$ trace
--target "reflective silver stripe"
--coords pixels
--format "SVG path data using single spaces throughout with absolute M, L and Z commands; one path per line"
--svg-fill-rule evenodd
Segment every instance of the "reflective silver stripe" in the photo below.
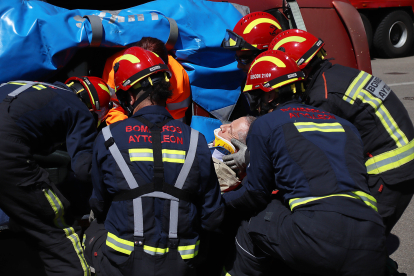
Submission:
M 138 184 L 124 159 L 115 142 L 109 148 L 110 151 L 122 173 L 124 177 L 127 182 L 130 189 L 138 188 Z M 140 197 L 133 199 L 134 219 L 134 236 L 143 237 L 143 222 L 142 201 Z M 103 128 L 102 131 L 105 141 L 109 140 L 112 136 L 109 125 L 108 127 Z
M 301 14 L 300 9 L 297 2 L 295 1 L 289 1 L 289 5 L 291 9 L 294 20 L 296 24 L 297 28 L 302 30 L 307 31 L 304 21 Z
M 391 131 L 396 137 L 398 141 L 403 146 L 407 144 L 404 139 L 397 130 L 395 124 L 392 123 L 382 107 L 382 101 L 376 98 L 373 101 L 372 99 L 368 97 L 366 93 L 370 92 L 366 92 L 358 94 L 366 101 L 364 102 L 372 102 L 376 108 L 379 113 L 381 114 L 383 119 L 388 127 Z
M 295 125 L 298 130 L 301 129 L 309 129 L 313 128 L 324 129 L 342 129 L 344 128 L 340 125 L 335 125 L 323 126 L 319 124 L 307 125 L 296 125 L 295 123 Z
M 191 133 L 189 149 L 188 153 L 183 166 L 177 178 L 175 185 L 176 188 L 182 189 L 183 186 L 187 178 L 194 161 L 198 143 L 199 132 L 191 128 Z M 169 238 L 177 238 L 178 221 L 179 201 L 171 201 L 170 206 L 170 219 L 169 234 Z
M 163 160 L 164 158 L 173 159 L 183 159 L 183 160 L 185 159 L 185 155 L 177 154 L 162 153 Z
M 128 184 L 130 189 L 133 189 L 138 187 L 139 186 L 135 178 L 132 174 L 132 173 L 129 169 L 127 164 L 124 159 L 115 142 L 114 144 L 109 147 L 109 149 L 111 153 L 119 167 Z M 112 136 L 109 126 L 107 126 L 101 130 L 104 137 L 105 141 L 108 141 Z
M 26 90 L 30 88 L 34 85 L 38 83 L 30 82 L 26 82 L 24 83 L 28 83 L 27 84 L 18 88 L 12 92 L 8 94 L 8 96 L 15 97 Z M 17 82 L 16 80 L 15 82 Z
M 180 102 L 171 103 L 167 103 L 167 109 L 170 110 L 175 110 L 183 108 L 188 107 L 191 101 L 190 97 L 189 97 L 184 100 Z
M 130 246 L 128 245 L 117 241 L 108 235 L 107 237 L 107 241 L 115 245 L 116 246 L 129 251 L 134 251 L 134 246 Z
M 361 73 L 363 73 L 359 80 L 357 82 L 348 93 L 348 91 L 344 94 L 348 96 L 345 100 L 349 103 L 351 103 L 357 97 L 355 97 L 357 92 L 359 92 L 358 89 L 360 85 L 364 82 L 369 75 L 368 73 L 362 71 Z
M 153 153 L 143 152 L 130 152 L 129 155 L 131 158 L 134 157 L 149 157 L 153 158 Z

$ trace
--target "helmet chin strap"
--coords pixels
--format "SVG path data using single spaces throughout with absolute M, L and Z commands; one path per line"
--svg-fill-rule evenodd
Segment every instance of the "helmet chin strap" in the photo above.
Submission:
M 151 86 L 146 90 L 145 90 L 143 94 L 136 100 L 132 106 L 130 106 L 130 111 L 128 108 L 128 117 L 131 117 L 133 114 L 133 112 L 138 105 L 147 98 L 152 91 L 153 91 L 153 87 Z

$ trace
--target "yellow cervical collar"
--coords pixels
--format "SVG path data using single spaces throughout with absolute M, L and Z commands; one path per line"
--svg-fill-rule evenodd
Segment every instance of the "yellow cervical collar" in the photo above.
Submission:
M 220 130 L 220 128 L 214 130 L 215 139 L 214 144 L 215 146 L 219 146 L 223 147 L 228 150 L 231 154 L 234 154 L 236 149 L 235 148 L 232 144 L 231 142 L 226 139 L 219 136 L 218 134 Z

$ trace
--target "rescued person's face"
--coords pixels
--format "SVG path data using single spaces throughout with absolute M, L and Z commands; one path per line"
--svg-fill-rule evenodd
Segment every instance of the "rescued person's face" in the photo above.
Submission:
M 238 118 L 240 119 L 235 120 L 229 124 L 222 125 L 220 126 L 220 130 L 218 133 L 219 136 L 229 141 L 231 141 L 232 138 L 239 139 L 239 133 L 247 132 L 249 128 L 248 128 L 246 119 L 244 117 Z

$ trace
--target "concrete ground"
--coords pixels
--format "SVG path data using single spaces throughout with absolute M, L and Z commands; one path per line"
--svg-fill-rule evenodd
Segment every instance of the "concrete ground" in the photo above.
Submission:
M 389 85 L 402 102 L 408 111 L 412 122 L 414 122 L 414 56 L 409 57 L 392 59 L 372 59 L 372 70 L 374 75 L 380 78 Z M 399 272 L 403 272 L 410 276 L 414 276 L 414 200 L 412 200 L 402 217 L 393 229 L 392 233 L 387 242 L 389 251 L 392 252 L 391 257 L 399 264 Z

